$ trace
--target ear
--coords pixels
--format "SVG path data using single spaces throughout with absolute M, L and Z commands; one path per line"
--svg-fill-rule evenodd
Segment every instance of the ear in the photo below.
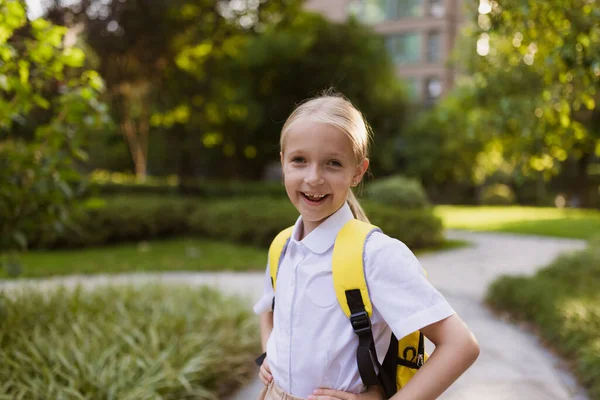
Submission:
M 365 158 L 356 168 L 355 174 L 354 174 L 352 179 L 354 184 L 351 186 L 357 186 L 360 182 L 368 169 L 369 165 L 369 159 Z

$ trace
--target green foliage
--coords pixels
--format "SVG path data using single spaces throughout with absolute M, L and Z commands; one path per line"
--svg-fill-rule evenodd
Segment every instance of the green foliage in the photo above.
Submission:
M 426 192 L 418 180 L 404 177 L 399 175 L 392 176 L 378 179 L 368 184 L 367 191 L 367 196 L 371 201 L 383 204 L 388 206 L 400 208 L 423 208 L 430 205 Z
M 515 200 L 515 193 L 508 185 L 504 184 L 497 183 L 483 187 L 481 192 L 480 203 L 484 205 L 501 205 L 505 206 L 514 204 Z
M 237 149 L 248 143 L 256 147 L 256 155 L 244 164 L 260 170 L 269 160 L 276 160 L 279 134 L 285 120 L 298 103 L 333 87 L 350 99 L 365 116 L 373 129 L 375 138 L 371 154 L 371 167 L 375 174 L 392 172 L 396 166 L 396 161 L 390 149 L 396 146 L 397 135 L 402 132 L 407 105 L 403 89 L 397 78 L 394 66 L 385 47 L 383 39 L 369 28 L 353 20 L 342 23 L 333 23 L 316 14 L 298 13 L 289 24 L 276 25 L 248 41 L 239 58 L 234 61 L 233 68 L 239 78 L 235 84 L 241 93 L 247 93 L 249 102 L 244 135 L 235 130 L 230 133 Z
M 552 347 L 559 350 L 569 361 L 574 363 L 576 372 L 581 381 L 589 390 L 590 398 L 595 399 L 600 398 L 600 354 L 598 346 L 598 333 L 600 329 L 600 270 L 600 242 L 592 241 L 587 250 L 563 256 L 532 277 L 502 277 L 492 284 L 487 295 L 487 302 L 495 309 L 508 312 L 515 318 L 533 323 L 537 327 L 540 334 Z
M 260 197 L 250 197 L 238 199 L 201 200 L 196 198 L 137 196 L 122 196 L 109 198 L 96 202 L 90 201 L 85 208 L 74 215 L 74 222 L 79 229 L 37 236 L 31 245 L 40 248 L 73 248 L 180 236 L 192 234 L 199 237 L 258 246 L 266 248 L 280 231 L 295 223 L 298 215 L 296 210 L 287 199 Z M 443 241 L 441 221 L 428 210 L 404 210 L 366 203 L 365 209 L 374 224 L 382 227 L 386 233 L 403 241 L 408 246 L 414 249 L 439 245 Z
M 104 195 L 149 194 L 182 194 L 207 198 L 238 197 L 285 197 L 286 193 L 283 184 L 279 182 L 251 181 L 207 181 L 203 179 L 181 179 L 177 176 L 161 177 L 147 177 L 141 181 L 136 175 L 124 173 L 103 171 L 94 171 L 90 176 L 90 192 Z
M 80 131 L 93 131 L 99 124 L 107 122 L 104 107 L 96 98 L 102 87 L 102 81 L 95 71 L 87 71 L 74 78 L 69 76 L 69 68 L 81 66 L 83 58 L 81 50 L 63 45 L 64 27 L 56 26 L 41 18 L 27 24 L 23 1 L 7 0 L 0 3 L 0 128 L 0 233 L 0 251 L 26 249 L 30 233 L 42 226 L 48 229 L 61 229 L 67 220 L 69 209 L 79 191 L 81 180 L 76 167 L 77 162 L 85 161 L 86 155 L 81 146 Z M 26 141 L 13 133 L 34 113 L 41 110 L 48 114 L 48 120 L 36 128 L 34 140 Z M 52 88 L 58 88 L 60 95 L 48 99 L 45 94 Z
M 492 160 L 487 161 L 486 173 L 493 172 L 500 164 L 520 180 L 539 176 L 547 180 L 559 173 L 566 163 L 578 164 L 577 182 L 579 195 L 585 203 L 591 203 L 591 197 L 598 197 L 597 187 L 593 187 L 586 174 L 587 166 L 600 151 L 600 112 L 597 107 L 600 97 L 600 64 L 597 59 L 600 48 L 600 27 L 596 22 L 600 15 L 600 8 L 586 0 L 536 1 L 510 0 L 492 4 L 490 13 L 472 15 L 472 24 L 468 29 L 471 49 L 479 48 L 480 55 L 474 53 L 464 60 L 470 83 L 475 87 L 473 112 L 485 114 L 485 118 L 474 128 L 482 132 L 489 138 L 487 152 L 491 153 Z M 563 10 L 569 10 L 567 17 Z
M 429 209 L 399 210 L 399 209 L 366 202 L 363 206 L 368 217 L 372 223 L 382 229 L 382 231 L 390 236 L 398 239 L 405 243 L 412 250 L 421 249 L 431 247 L 438 247 L 444 242 L 442 221 Z
M 224 296 L 208 288 L 193 289 L 189 287 L 148 285 L 133 287 L 104 287 L 88 291 L 81 288 L 42 291 L 31 288 L 0 293 L 0 313 L 3 322 L 0 328 L 0 399 L 68 399 L 192 399 L 216 400 L 222 398 L 254 371 L 249 359 L 260 350 L 257 335 L 258 327 L 252 313 L 240 300 Z
M 485 134 L 480 127 L 486 117 L 486 112 L 476 108 L 473 88 L 465 85 L 454 90 L 432 109 L 419 115 L 409 126 L 403 138 L 399 154 L 406 162 L 407 175 L 419 177 L 426 187 L 449 185 L 481 183 L 476 175 L 478 156 L 484 148 Z
M 149 165 L 152 172 L 160 161 L 148 159 L 155 140 L 161 137 L 169 138 L 169 150 L 157 149 L 158 156 L 163 158 L 162 168 L 174 167 L 179 176 L 191 176 L 202 170 L 226 177 L 247 172 L 241 162 L 257 153 L 254 144 L 244 135 L 255 110 L 249 109 L 247 89 L 234 82 L 229 62 L 241 58 L 243 45 L 251 37 L 276 24 L 283 24 L 298 13 L 302 0 L 277 0 L 240 3 L 236 0 L 174 0 L 158 3 L 152 0 L 127 0 L 99 3 L 94 0 L 80 0 L 76 6 L 57 0 L 49 0 L 51 18 L 84 24 L 87 43 L 97 58 L 98 69 L 107 82 L 107 98 L 129 148 L 137 176 L 144 177 Z M 111 21 L 116 29 L 107 29 L 107 21 Z M 252 76 L 245 75 L 245 80 L 253 80 Z M 255 178 L 261 171 L 253 171 Z

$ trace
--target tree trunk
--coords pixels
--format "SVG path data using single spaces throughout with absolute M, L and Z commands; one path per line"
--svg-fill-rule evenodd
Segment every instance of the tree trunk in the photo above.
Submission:
M 148 131 L 147 127 L 140 127 L 140 123 L 136 128 L 136 122 L 132 119 L 126 116 L 124 120 L 121 124 L 121 128 L 127 140 L 129 149 L 134 163 L 136 177 L 142 181 L 144 181 L 146 177 L 147 165 L 147 155 Z
M 581 207 L 593 207 L 593 195 L 592 191 L 593 189 L 590 178 L 589 180 L 588 169 L 589 165 L 592 159 L 592 157 L 590 153 L 585 152 L 582 156 L 577 162 L 577 173 L 575 181 L 576 186 L 575 188 L 575 192 L 579 198 L 579 203 Z

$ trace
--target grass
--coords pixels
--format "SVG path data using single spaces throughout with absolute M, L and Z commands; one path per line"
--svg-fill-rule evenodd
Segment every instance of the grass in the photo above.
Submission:
M 503 207 L 440 206 L 436 206 L 433 212 L 441 218 L 446 228 L 479 231 L 492 231 L 581 239 L 589 239 L 600 234 L 600 211 L 596 210 L 546 208 L 517 206 Z
M 582 384 L 589 389 L 590 399 L 600 399 L 600 340 L 598 334 L 600 330 L 600 258 L 600 240 L 592 240 L 586 250 L 561 256 L 548 267 L 540 271 L 532 277 L 503 277 L 492 283 L 487 296 L 487 301 L 494 309 L 507 312 L 514 318 L 532 323 L 540 335 L 553 349 L 557 349 L 572 365 Z
M 90 291 L 81 289 L 41 291 L 31 287 L 10 293 L 0 291 L 0 399 L 86 399 L 91 400 L 184 399 L 215 400 L 224 398 L 256 371 L 251 361 L 260 350 L 257 320 L 250 309 L 239 299 L 223 295 L 209 288 L 193 288 L 186 286 L 146 285 L 137 287 L 126 286 L 98 288 Z
M 31 278 L 78 274 L 111 274 L 136 272 L 201 271 L 263 271 L 266 264 L 267 250 L 250 246 L 193 238 L 160 240 L 130 244 L 73 250 L 33 251 L 20 255 L 22 272 L 18 277 Z M 418 256 L 436 251 L 449 250 L 468 246 L 467 242 L 456 240 L 448 240 L 435 247 L 416 250 Z M 0 269 L 0 278 L 10 278 L 5 269 Z
M 77 250 L 43 251 L 34 251 L 23 254 L 20 258 L 23 270 L 21 276 L 30 278 L 72 274 L 94 274 L 103 273 L 110 274 L 128 272 L 179 271 L 204 271 L 227 270 L 237 271 L 264 270 L 267 258 L 266 250 L 253 247 L 195 238 L 164 240 Z M 4 270 L 0 270 L 0 278 L 8 277 Z

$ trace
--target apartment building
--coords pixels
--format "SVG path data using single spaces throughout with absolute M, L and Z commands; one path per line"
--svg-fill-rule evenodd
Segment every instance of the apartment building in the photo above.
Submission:
M 455 71 L 446 63 L 455 45 L 459 27 L 463 23 L 462 0 L 306 0 L 306 8 L 323 14 L 333 21 L 342 22 L 351 15 L 356 16 L 361 22 L 371 25 L 374 30 L 385 37 L 387 46 L 396 65 L 398 75 L 406 81 L 415 100 L 431 104 L 444 95 L 453 85 Z

